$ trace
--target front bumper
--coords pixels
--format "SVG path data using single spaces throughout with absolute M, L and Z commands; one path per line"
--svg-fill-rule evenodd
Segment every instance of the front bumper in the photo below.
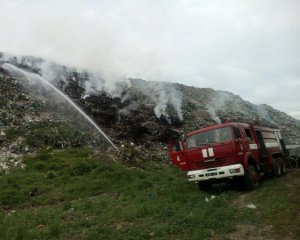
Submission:
M 192 182 L 196 182 L 209 180 L 214 179 L 228 178 L 236 176 L 244 176 L 244 169 L 242 165 L 240 164 L 233 164 L 235 165 L 223 166 L 225 167 L 220 167 L 205 169 L 190 171 L 187 173 L 188 179 L 188 181 Z

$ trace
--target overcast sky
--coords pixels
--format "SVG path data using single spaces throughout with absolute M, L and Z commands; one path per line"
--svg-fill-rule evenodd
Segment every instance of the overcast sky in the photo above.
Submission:
M 294 117 L 300 119 L 300 0 L 294 0 L 188 0 L 93 0 L 0 0 L 0 51 L 16 54 L 38 56 L 64 64 L 86 68 L 102 72 L 107 79 L 113 79 L 125 77 L 139 77 L 147 80 L 170 81 L 198 87 L 208 87 L 218 90 L 225 90 L 241 96 L 244 99 L 257 104 L 265 103 Z

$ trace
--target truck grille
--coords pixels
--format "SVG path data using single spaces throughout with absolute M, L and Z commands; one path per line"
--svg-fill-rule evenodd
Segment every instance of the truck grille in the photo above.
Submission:
M 196 162 L 190 162 L 189 164 L 191 169 L 194 170 L 201 168 L 201 169 L 203 168 L 218 167 L 226 165 L 226 161 L 227 162 L 231 159 L 229 158 L 217 158 L 219 159 L 215 159 L 215 161 L 208 162 L 210 161 L 205 162 L 204 160 L 194 161 Z

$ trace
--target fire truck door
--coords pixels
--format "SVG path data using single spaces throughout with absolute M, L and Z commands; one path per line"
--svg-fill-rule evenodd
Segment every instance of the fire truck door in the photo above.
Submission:
M 188 170 L 188 167 L 186 155 L 186 151 L 183 146 L 184 146 L 182 142 L 180 141 L 176 142 L 172 142 L 171 145 L 171 159 L 172 163 L 178 167 L 183 170 Z
M 259 146 L 255 138 L 254 132 L 252 132 L 250 128 L 246 127 L 245 126 L 244 131 L 246 143 L 246 151 L 251 153 L 252 157 L 256 160 L 260 159 L 259 158 Z
M 234 128 L 234 134 L 236 145 L 236 147 L 238 155 L 243 155 L 244 149 L 246 148 L 246 144 L 244 139 L 243 139 L 239 128 Z

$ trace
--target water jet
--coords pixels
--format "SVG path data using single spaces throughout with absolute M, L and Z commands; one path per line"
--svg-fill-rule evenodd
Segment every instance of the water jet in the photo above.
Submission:
M 25 77 L 28 81 L 32 80 L 50 88 L 51 89 L 61 97 L 74 109 L 82 116 L 83 116 L 85 120 L 95 128 L 118 152 L 119 150 L 116 146 L 110 139 L 94 121 L 70 98 L 60 90 L 51 83 L 39 75 L 37 74 L 26 71 L 11 64 L 7 63 L 3 63 L 1 67 L 6 70 L 12 73 L 18 74 Z

